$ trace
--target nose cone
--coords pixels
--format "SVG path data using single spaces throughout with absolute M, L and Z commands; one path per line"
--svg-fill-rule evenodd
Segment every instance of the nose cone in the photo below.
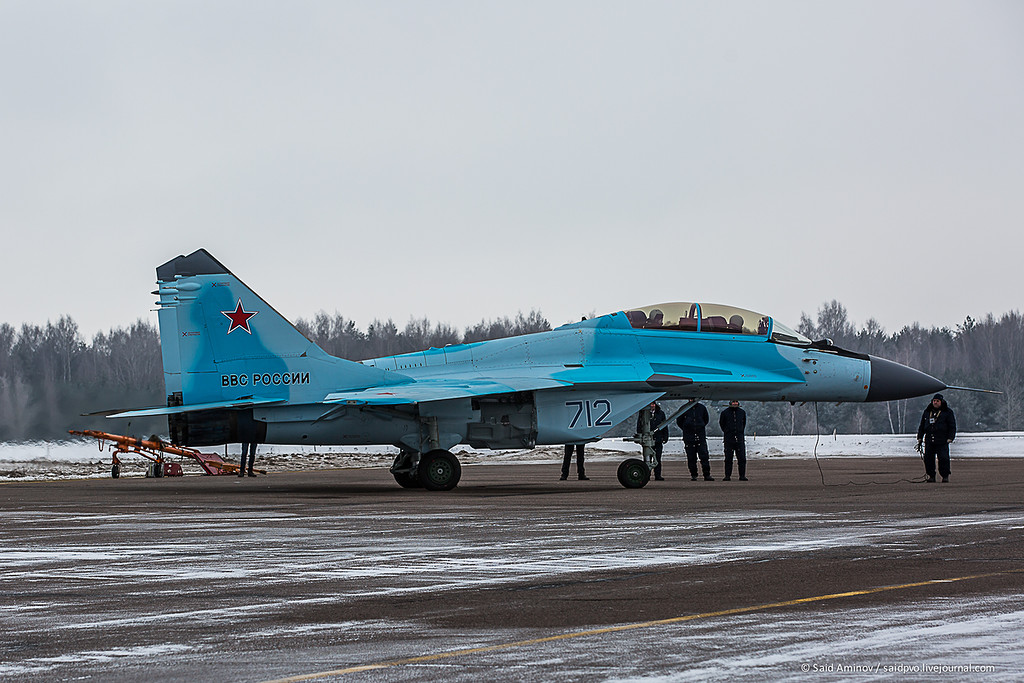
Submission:
M 870 362 L 870 382 L 866 402 L 896 400 L 921 396 L 940 391 L 947 387 L 943 382 L 929 375 L 909 367 L 879 357 L 869 356 Z

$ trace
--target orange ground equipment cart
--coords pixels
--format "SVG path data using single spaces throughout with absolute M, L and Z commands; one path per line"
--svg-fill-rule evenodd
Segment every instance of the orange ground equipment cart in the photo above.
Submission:
M 207 475 L 223 475 L 238 474 L 240 464 L 226 461 L 216 454 L 202 453 L 194 449 L 176 446 L 157 439 L 144 440 L 134 437 L 118 435 L 92 430 L 69 430 L 69 434 L 92 437 L 98 440 L 101 451 L 107 442 L 111 443 L 112 457 L 111 477 L 116 478 L 120 476 L 122 462 L 118 455 L 132 454 L 139 455 L 153 462 L 147 469 L 147 476 L 183 476 L 181 464 L 165 462 L 164 455 L 174 455 L 195 460 Z M 257 470 L 256 471 L 266 475 L 266 470 Z

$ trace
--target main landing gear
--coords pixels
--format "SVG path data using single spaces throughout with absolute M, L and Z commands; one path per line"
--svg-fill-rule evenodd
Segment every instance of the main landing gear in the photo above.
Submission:
M 433 491 L 446 491 L 455 488 L 461 477 L 461 466 L 456 456 L 446 450 L 436 449 L 423 454 L 408 450 L 401 450 L 390 470 L 398 484 L 405 488 L 423 488 Z

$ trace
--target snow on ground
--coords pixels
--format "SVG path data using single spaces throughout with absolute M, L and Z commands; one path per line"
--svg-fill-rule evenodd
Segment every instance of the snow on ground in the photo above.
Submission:
M 94 439 L 45 442 L 0 443 L 0 480 L 88 478 L 109 477 L 111 464 L 110 444 L 101 447 Z M 885 457 L 914 456 L 915 435 L 828 435 L 769 436 L 747 436 L 749 458 L 796 458 L 823 457 Z M 256 466 L 271 471 L 389 466 L 399 450 L 389 445 L 359 446 L 322 446 L 260 445 Z M 953 458 L 1024 457 L 1024 432 L 960 433 L 952 449 Z M 561 446 L 542 446 L 534 449 L 498 451 L 457 446 L 452 450 L 464 464 L 528 462 L 560 462 L 562 455 Z M 624 454 L 639 453 L 639 445 L 623 439 L 607 439 L 588 446 L 588 457 L 592 460 L 617 460 Z M 139 456 L 122 456 L 122 476 L 143 476 L 148 461 Z M 238 461 L 239 444 L 226 447 L 200 449 L 206 452 L 216 452 L 226 459 Z M 674 438 L 665 446 L 666 455 L 681 455 L 683 451 L 682 439 Z M 711 438 L 708 443 L 712 454 L 722 452 L 721 438 Z M 182 463 L 186 473 L 200 473 L 200 468 L 189 460 Z
M 822 601 L 791 609 L 766 609 L 642 625 L 643 616 L 609 629 L 491 628 L 440 628 L 429 618 L 406 619 L 384 613 L 365 620 L 344 617 L 344 606 L 378 595 L 404 601 L 427 592 L 457 597 L 473 591 L 510 591 L 551 582 L 577 584 L 582 570 L 647 573 L 684 566 L 696 580 L 675 590 L 698 590 L 704 568 L 759 564 L 770 560 L 822 558 L 826 566 L 837 554 L 865 560 L 891 550 L 893 558 L 931 552 L 942 562 L 947 542 L 928 532 L 954 523 L 988 527 L 1000 538 L 1016 533 L 1024 520 L 1023 512 L 1002 510 L 968 515 L 878 516 L 866 511 L 705 510 L 624 518 L 616 508 L 567 509 L 553 516 L 523 511 L 495 516 L 492 509 L 466 508 L 445 512 L 449 524 L 439 526 L 434 515 L 410 515 L 407 510 L 349 509 L 344 515 L 316 514 L 301 508 L 249 510 L 243 535 L 235 518 L 204 517 L 201 544 L 194 543 L 195 509 L 170 506 L 136 523 L 130 533 L 94 534 L 125 517 L 122 510 L 13 509 L 2 512 L 8 528 L 48 530 L 55 513 L 68 525 L 40 536 L 31 531 L 26 544 L 0 543 L 0 590 L 15 599 L 0 605 L 0 621 L 18 645 L 0 665 L 0 680 L 260 680 L 269 671 L 307 672 L 342 668 L 340 663 L 388 662 L 418 655 L 424 660 L 350 677 L 357 681 L 597 680 L 648 683 L 665 681 L 822 680 L 1023 680 L 1024 595 L 1012 587 L 1007 593 L 910 597 L 860 606 L 855 602 Z M 440 653 L 517 643 L 521 645 L 437 658 Z M 595 579 L 580 597 L 593 600 L 603 590 Z M 224 634 L 245 634 L 240 643 L 226 642 Z M 199 591 L 198 601 L 179 597 Z M 659 597 L 636 594 L 637 602 Z

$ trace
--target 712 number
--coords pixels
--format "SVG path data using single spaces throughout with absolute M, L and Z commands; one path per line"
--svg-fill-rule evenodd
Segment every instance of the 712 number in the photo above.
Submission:
M 568 426 L 569 429 L 574 429 L 581 422 L 581 418 L 585 418 L 585 427 L 613 426 L 608 418 L 611 412 L 611 408 L 610 401 L 603 399 L 580 401 L 571 401 L 565 402 L 565 405 L 576 409 L 575 415 L 571 419 Z

